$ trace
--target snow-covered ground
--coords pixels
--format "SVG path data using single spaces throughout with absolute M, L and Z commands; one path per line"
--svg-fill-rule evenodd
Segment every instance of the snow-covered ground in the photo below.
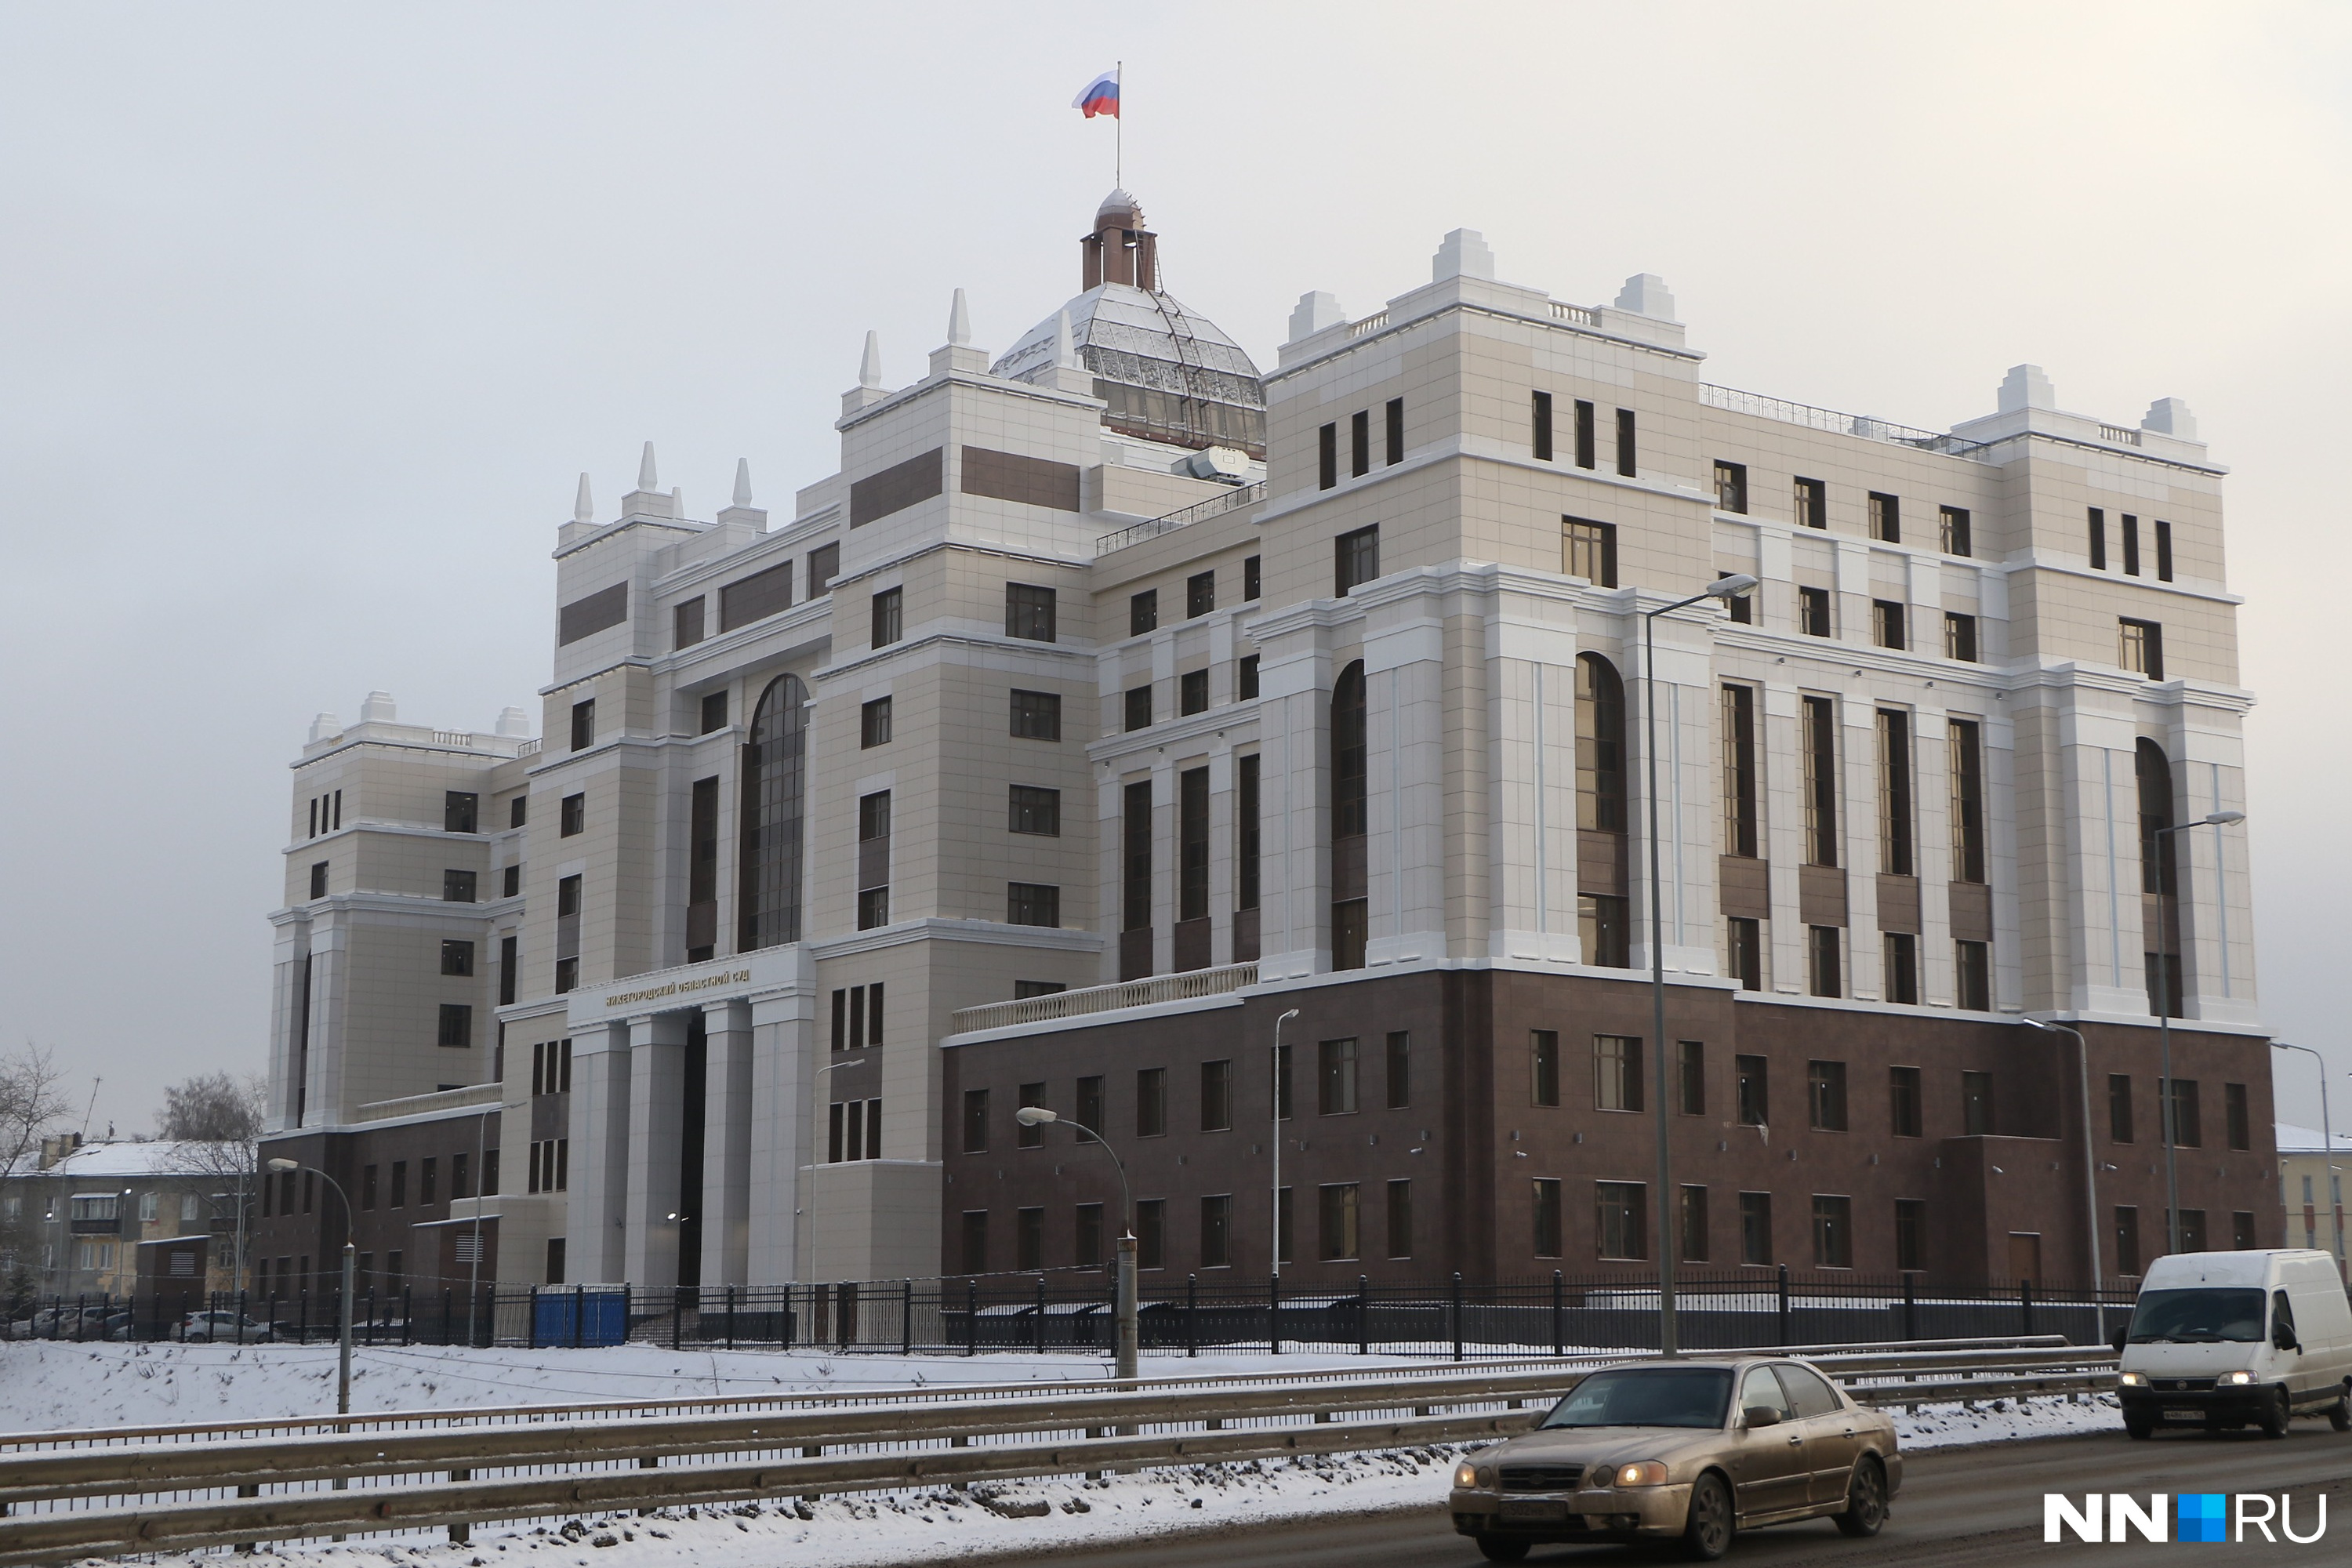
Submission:
M 1427 1447 L 1410 1451 L 1156 1470 L 1095 1482 L 1070 1479 L 939 1489 L 587 1518 L 557 1526 L 478 1525 L 467 1548 L 420 1535 L 276 1548 L 276 1554 L 304 1568 L 856 1568 L 1039 1553 L 1090 1542 L 1328 1514 L 1425 1508 L 1444 1495 L 1453 1448 Z M 464 1352 L 428 1346 L 356 1352 L 353 1407 L 365 1410 L 428 1409 L 525 1402 L 879 1389 L 958 1383 L 1092 1381 L 1106 1374 L 1104 1363 L 1073 1358 L 838 1356 L 807 1352 L 678 1352 L 635 1345 L 618 1349 Z M 335 1362 L 332 1347 L 146 1346 L 0 1343 L 1 1424 L 16 1430 L 312 1414 L 331 1408 Z M 1915 1449 L 2112 1430 L 2120 1423 L 2111 1397 L 2081 1404 L 2057 1398 L 1894 1413 L 1906 1448 Z M 1403 1359 L 1342 1355 L 1229 1356 L 1146 1361 L 1146 1376 L 1381 1367 Z

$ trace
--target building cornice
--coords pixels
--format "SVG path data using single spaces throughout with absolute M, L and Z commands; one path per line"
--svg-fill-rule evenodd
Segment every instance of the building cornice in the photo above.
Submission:
M 560 561 L 570 555 L 614 537 L 631 527 L 654 527 L 694 536 L 706 532 L 717 525 L 690 520 L 630 516 L 599 527 L 593 531 L 568 544 L 560 544 L 551 553 L 551 559 Z
M 1085 394 L 1069 393 L 974 371 L 950 369 L 935 373 L 903 388 L 887 394 L 882 400 L 836 420 L 835 427 L 843 434 L 893 411 L 898 410 L 928 395 L 955 385 L 1098 413 L 1108 406 L 1106 400 Z
M 815 669 L 810 679 L 814 682 L 831 681 L 869 669 L 874 666 L 934 646 L 954 646 L 989 652 L 1084 664 L 1090 677 L 1097 660 L 1096 650 L 1087 645 L 1051 643 L 965 631 L 940 629 L 921 633 Z
M 1589 310 L 1531 290 L 1527 291 L 1547 301 L 1547 314 L 1508 310 L 1493 303 L 1455 299 L 1431 302 L 1431 307 L 1335 341 L 1330 347 L 1263 375 L 1261 381 L 1266 387 L 1315 367 L 1328 365 L 1376 343 L 1383 342 L 1453 313 L 1471 314 L 1534 326 L 1693 363 L 1706 360 L 1705 352 L 1667 345 L 1621 334 L 1560 316 L 1558 310 Z M 1393 300 L 1388 309 L 1364 320 L 1395 313 Z
M 1087 744 L 1087 758 L 1098 765 L 1112 765 L 1130 756 L 1178 748 L 1217 738 L 1229 739 L 1234 747 L 1257 743 L 1259 699 L 1248 699 L 1160 721 L 1146 729 L 1115 733 Z M 1244 732 L 1228 736 L 1229 730 Z

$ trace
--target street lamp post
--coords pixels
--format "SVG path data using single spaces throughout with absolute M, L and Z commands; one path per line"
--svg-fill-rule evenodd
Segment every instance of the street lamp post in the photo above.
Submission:
M 2106 1343 L 2102 1289 L 2103 1276 L 2099 1234 L 2101 1223 L 2095 1180 L 2097 1163 L 2094 1142 L 2087 1044 L 2081 1031 L 2069 1026 L 2026 1016 L 2020 1021 L 2040 1031 L 2063 1033 L 2074 1037 L 2077 1049 L 2084 1147 L 2084 1163 L 2091 1291 L 2096 1331 L 2095 1343 Z
M 1280 1247 L 1281 1200 L 1280 1164 L 1283 1111 L 1283 1054 L 1282 1031 L 1285 1024 L 1301 1016 L 1299 1009 L 1292 1008 L 1280 1015 L 1275 1024 L 1273 1055 L 1270 1068 L 1270 1147 L 1272 1153 L 1269 1242 L 1270 1277 L 1278 1281 L 1281 1262 Z
M 1717 579 L 1698 594 L 1646 612 L 1644 618 L 1644 744 L 1647 782 L 1645 826 L 1648 835 L 1650 941 L 1654 1022 L 1653 1037 L 1656 1160 L 1656 1234 L 1658 1253 L 1660 1348 L 1664 1357 L 1678 1354 L 1675 1275 L 1675 1220 L 1669 1140 L 1670 1054 L 1666 1041 L 1663 942 L 1661 834 L 1658 817 L 1657 677 L 1655 668 L 1654 629 L 1657 617 L 1706 599 L 1731 600 L 1751 594 L 1759 583 L 1753 575 L 1735 574 Z
M 2165 1148 L 2168 1204 L 2168 1252 L 2180 1251 L 2180 1233 L 2177 1168 L 2176 1108 L 2169 1058 L 2169 1019 L 2175 1002 L 2170 980 L 2168 956 L 2163 950 L 2163 933 L 2159 929 L 2157 972 L 2160 1042 L 2160 1105 Z M 2157 828 L 2151 836 L 2160 856 L 2168 851 L 2167 837 L 2200 826 L 2224 826 L 2243 822 L 2246 814 L 2233 810 L 2217 810 L 2193 822 Z M 2187 872 L 2183 869 L 2179 901 L 2187 901 Z
M 1015 1121 L 1027 1128 L 1058 1121 L 1092 1139 L 1111 1157 L 1122 1187 L 1123 1233 L 1118 1239 L 1115 1340 L 1116 1376 L 1124 1382 L 1136 1379 L 1139 1340 L 1136 1240 L 1134 1233 L 1134 1205 L 1124 1164 L 1098 1131 L 1064 1117 L 1043 1106 L 1026 1106 L 1015 1110 Z
M 355 1224 L 348 1196 L 331 1174 L 316 1167 L 305 1167 L 293 1159 L 280 1157 L 267 1162 L 268 1170 L 282 1173 L 308 1168 L 332 1187 L 343 1207 L 346 1224 L 346 1239 L 342 1253 L 342 1283 L 340 1305 L 340 1360 L 338 1387 L 338 1415 L 349 1415 L 352 1334 L 352 1308 L 355 1279 Z
M 2298 1051 L 2313 1058 L 2319 1068 L 2319 1083 L 2322 1101 L 2323 1140 L 2322 1173 L 2326 1188 L 2326 1197 L 2335 1215 L 2333 1229 L 2335 1258 L 2341 1271 L 2344 1260 L 2344 1243 L 2340 1205 L 2335 1202 L 2332 1127 L 2329 1118 L 2327 1092 L 2327 1068 L 2324 1058 L 2313 1048 L 2273 1039 L 2271 1048 Z

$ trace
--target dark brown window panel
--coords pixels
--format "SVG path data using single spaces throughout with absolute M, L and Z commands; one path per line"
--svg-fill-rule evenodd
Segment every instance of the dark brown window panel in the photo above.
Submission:
M 620 583 L 562 606 L 559 615 L 559 643 L 565 646 L 622 623 L 628 616 L 628 584 Z
M 851 487 L 850 527 L 860 527 L 943 493 L 943 449 L 935 448 L 854 482 Z
M 725 632 L 789 609 L 793 601 L 793 563 L 788 561 L 725 585 L 720 592 L 720 632 Z
M 1070 511 L 1081 510 L 1081 471 L 1078 466 L 966 445 L 962 449 L 961 488 L 964 493 Z

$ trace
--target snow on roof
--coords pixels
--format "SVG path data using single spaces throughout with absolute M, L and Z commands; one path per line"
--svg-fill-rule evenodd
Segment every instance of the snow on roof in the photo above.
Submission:
M 2323 1147 L 2323 1136 L 2320 1130 L 2278 1121 L 2274 1126 L 2275 1145 L 2282 1154 L 2321 1152 Z M 2352 1152 L 2352 1131 L 2334 1133 L 2335 1148 L 2340 1152 Z
M 150 1176 L 182 1176 L 200 1174 L 198 1162 L 212 1163 L 210 1154 L 195 1155 L 195 1152 L 211 1150 L 218 1146 L 188 1141 L 151 1140 L 86 1143 L 44 1171 L 40 1168 L 37 1151 L 29 1152 L 5 1174 L 17 1177 L 37 1176 L 78 1180 Z

